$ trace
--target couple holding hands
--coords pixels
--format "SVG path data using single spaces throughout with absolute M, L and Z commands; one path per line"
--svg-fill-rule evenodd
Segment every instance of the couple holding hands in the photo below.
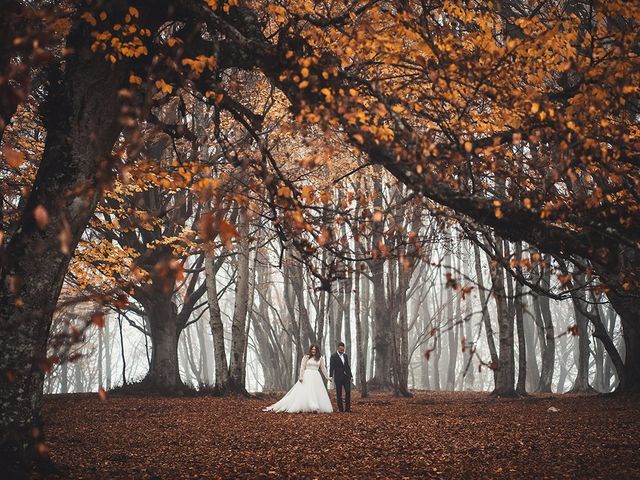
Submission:
M 265 411 L 296 413 L 305 412 L 333 413 L 333 408 L 327 390 L 320 374 L 321 371 L 328 380 L 328 385 L 335 384 L 338 410 L 340 412 L 350 412 L 350 400 L 351 382 L 353 377 L 344 343 L 340 342 L 335 353 L 331 354 L 329 372 L 327 372 L 324 358 L 320 353 L 320 348 L 316 345 L 311 345 L 307 353 L 303 357 L 300 369 L 299 379 L 281 400 L 266 408 Z M 343 388 L 345 395 L 345 402 L 343 406 Z

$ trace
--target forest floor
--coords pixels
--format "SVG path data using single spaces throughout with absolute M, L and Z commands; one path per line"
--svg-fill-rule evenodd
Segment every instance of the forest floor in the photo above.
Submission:
M 198 397 L 182 398 L 138 397 L 109 395 L 103 402 L 96 394 L 46 396 L 44 407 L 47 439 L 51 457 L 61 469 L 60 478 L 88 479 L 277 478 L 594 478 L 608 479 L 640 478 L 640 397 L 551 395 L 535 395 L 518 400 L 492 399 L 485 393 L 448 393 L 424 392 L 409 399 L 393 398 L 388 393 L 361 399 L 356 392 L 350 414 L 287 414 L 265 413 L 260 410 L 279 397 L 273 394 L 260 399 Z M 551 407 L 558 408 L 558 412 L 547 411 Z

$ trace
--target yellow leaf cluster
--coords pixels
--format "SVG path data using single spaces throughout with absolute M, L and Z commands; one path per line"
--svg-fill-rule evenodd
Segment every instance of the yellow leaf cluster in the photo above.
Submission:
M 104 25 L 108 27 L 106 30 L 90 32 L 94 39 L 91 48 L 93 52 L 103 52 L 105 59 L 112 63 L 125 58 L 137 58 L 148 54 L 148 49 L 143 39 L 146 37 L 151 37 L 151 31 L 147 28 L 140 28 L 132 21 L 139 18 L 139 11 L 134 7 L 130 7 L 124 18 L 124 22 L 110 25 Z M 82 18 L 93 26 L 97 26 L 97 21 L 90 12 L 85 12 Z M 105 24 L 107 19 L 107 15 L 104 11 L 99 14 L 100 24 Z
M 214 70 L 216 66 L 216 60 L 214 56 L 199 55 L 194 59 L 186 58 L 182 59 L 182 65 L 189 66 L 191 70 L 194 77 L 198 79 L 207 67 L 210 70 Z

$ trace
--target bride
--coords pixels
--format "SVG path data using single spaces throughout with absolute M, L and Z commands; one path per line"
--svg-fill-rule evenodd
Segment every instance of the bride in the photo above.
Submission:
M 325 377 L 329 378 L 325 364 L 324 358 L 320 355 L 320 348 L 316 345 L 311 345 L 307 354 L 303 356 L 300 369 L 299 380 L 287 393 L 283 398 L 274 404 L 264 409 L 264 411 L 285 412 L 293 413 L 302 412 L 317 412 L 330 413 L 333 411 L 331 402 L 324 384 L 320 375 L 320 369 Z

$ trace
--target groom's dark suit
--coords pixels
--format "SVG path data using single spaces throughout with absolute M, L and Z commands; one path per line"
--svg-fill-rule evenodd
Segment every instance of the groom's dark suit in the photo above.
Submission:
M 350 412 L 350 398 L 351 380 L 353 376 L 350 368 L 348 356 L 344 352 L 342 360 L 339 353 L 335 352 L 330 358 L 330 365 L 329 376 L 333 378 L 336 389 L 338 409 L 341 413 L 343 411 L 342 388 L 344 387 L 345 392 L 346 412 Z

